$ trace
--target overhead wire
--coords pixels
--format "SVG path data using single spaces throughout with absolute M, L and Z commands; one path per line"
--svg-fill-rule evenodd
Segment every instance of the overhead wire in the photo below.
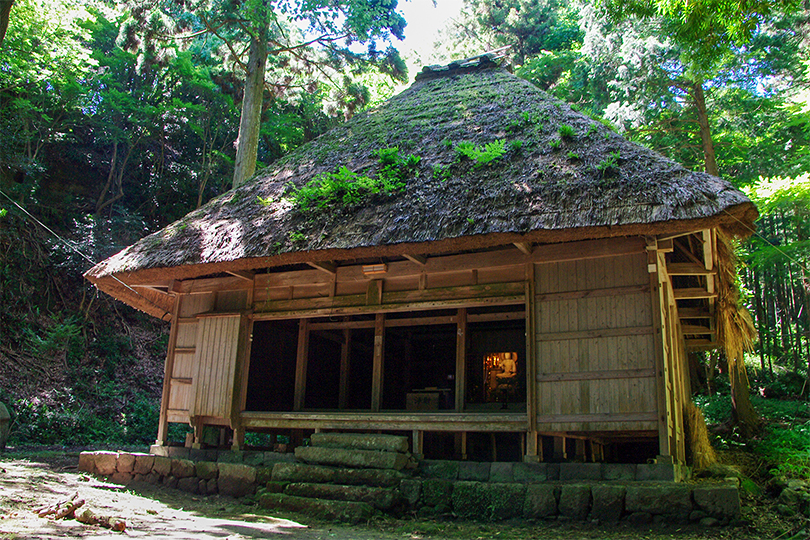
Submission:
M 84 253 L 77 247 L 54 231 L 39 220 L 26 209 L 2 190 L 0 190 L 0 193 L 22 212 L 26 216 L 35 223 L 41 227 L 63 243 L 70 249 L 94 266 L 98 263 Z M 158 305 L 135 289 L 112 274 L 108 276 L 127 289 L 141 298 L 147 303 L 160 310 L 164 311 L 164 315 L 160 318 L 165 320 L 165 316 L 171 314 L 162 307 Z

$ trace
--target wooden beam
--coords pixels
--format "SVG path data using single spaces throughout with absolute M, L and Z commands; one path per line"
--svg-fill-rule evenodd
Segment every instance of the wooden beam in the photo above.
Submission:
M 308 319 L 300 319 L 299 324 L 299 328 L 295 374 L 294 401 L 294 410 L 298 411 L 304 409 L 306 386 L 306 381 L 308 357 L 309 337 Z
M 377 313 L 375 320 L 375 329 L 373 359 L 372 378 L 372 411 L 380 411 L 381 407 L 382 390 L 384 373 L 383 373 L 385 325 L 385 314 Z
M 463 412 L 466 388 L 466 365 L 467 343 L 467 311 L 465 307 L 458 310 L 455 374 L 455 408 L 456 412 Z
M 532 253 L 533 244 L 530 242 L 514 242 L 513 245 L 526 255 L 531 255 Z
M 402 256 L 408 260 L 413 262 L 419 265 L 424 266 L 426 265 L 428 260 L 426 256 L 422 255 L 419 255 L 403 253 Z
M 698 325 L 682 325 L 682 331 L 684 335 L 708 335 L 715 334 L 716 330 L 706 327 Z
M 536 378 L 537 382 L 548 382 L 600 380 L 637 378 L 652 378 L 656 376 L 655 369 L 650 368 L 644 369 L 611 370 L 595 371 L 587 371 L 563 373 L 540 373 Z
M 701 265 L 704 265 L 703 261 L 697 258 L 694 253 L 692 253 L 687 246 L 683 245 L 683 243 L 676 240 L 672 241 L 676 247 L 689 259 L 694 263 Z
M 526 414 L 514 413 L 457 413 L 452 411 L 440 412 L 393 411 L 379 412 L 353 412 L 345 411 L 325 412 L 306 411 L 302 412 L 243 412 L 241 416 L 241 424 L 247 428 L 264 429 L 278 428 L 283 429 L 319 429 L 372 430 L 401 431 L 409 430 L 432 431 L 505 432 L 528 431 L 528 423 Z
M 650 335 L 654 333 L 653 328 L 649 326 L 640 326 L 638 327 L 631 327 L 607 329 L 598 329 L 581 331 L 565 332 L 538 333 L 535 339 L 539 342 L 572 340 L 581 339 L 594 339 L 608 337 L 620 337 L 642 335 Z
M 689 263 L 667 263 L 667 272 L 670 276 L 681 275 L 703 276 L 713 274 L 715 273 L 714 269 L 706 269 L 703 264 Z
M 530 259 L 536 263 L 554 263 L 558 262 L 622 256 L 642 253 L 646 250 L 643 238 L 637 237 L 621 238 L 552 244 L 539 245 L 534 248 Z
M 719 294 L 710 292 L 702 288 L 685 288 L 681 289 L 673 289 L 673 295 L 676 300 L 693 299 L 699 299 L 716 298 Z
M 608 413 L 586 414 L 560 414 L 538 415 L 537 420 L 538 424 L 561 423 L 580 423 L 603 422 L 653 422 L 657 421 L 657 413 L 653 412 L 641 412 L 637 413 Z
M 682 308 L 678 308 L 678 317 L 681 319 L 712 319 L 715 317 L 711 312 L 704 308 L 694 308 L 684 307 Z
M 343 328 L 343 342 L 341 348 L 339 383 L 339 409 L 345 409 L 347 404 L 348 387 L 350 368 L 349 364 L 352 333 L 351 329 L 347 328 Z
M 255 274 L 254 272 L 246 271 L 227 271 L 226 269 L 226 273 L 232 276 L 251 282 L 253 282 Z
M 720 345 L 717 341 L 713 341 L 708 339 L 686 339 L 685 342 L 687 348 L 691 351 L 701 351 L 712 350 L 720 347 Z
M 308 265 L 316 269 L 326 273 L 330 275 L 336 275 L 337 271 L 337 266 L 332 262 L 325 261 L 321 262 L 307 262 Z

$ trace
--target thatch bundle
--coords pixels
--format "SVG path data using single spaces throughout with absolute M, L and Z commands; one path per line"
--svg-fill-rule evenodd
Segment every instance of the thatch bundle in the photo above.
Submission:
M 691 457 L 691 464 L 695 470 L 700 470 L 705 469 L 717 462 L 717 455 L 709 440 L 708 431 L 702 411 L 693 402 L 689 401 L 684 404 L 684 418 L 687 442 L 689 453 Z

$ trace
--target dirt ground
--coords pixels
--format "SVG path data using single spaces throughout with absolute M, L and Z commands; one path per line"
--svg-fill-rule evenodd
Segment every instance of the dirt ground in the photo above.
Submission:
M 364 525 L 356 526 L 318 522 L 304 516 L 282 513 L 267 515 L 258 506 L 226 497 L 201 497 L 178 491 L 147 485 L 130 488 L 104 482 L 77 472 L 78 454 L 56 454 L 21 456 L 0 456 L 0 536 L 1 540 L 135 537 L 155 539 L 244 539 L 313 540 L 317 539 L 356 540 L 487 539 L 491 538 L 560 540 L 593 539 L 627 540 L 779 538 L 797 540 L 810 538 L 806 533 L 767 522 L 767 515 L 758 517 L 759 523 L 753 527 L 702 529 L 697 527 L 660 525 L 640 527 L 551 522 L 529 523 L 523 521 L 494 524 L 463 522 L 451 518 L 434 520 L 380 518 Z M 55 520 L 38 517 L 33 508 L 69 499 L 75 492 L 95 514 L 121 517 L 128 527 L 121 533 L 82 524 L 74 520 Z

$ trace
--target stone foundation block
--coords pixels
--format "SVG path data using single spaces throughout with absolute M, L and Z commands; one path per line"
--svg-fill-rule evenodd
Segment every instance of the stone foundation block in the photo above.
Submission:
M 558 501 L 560 488 L 556 486 L 548 484 L 529 484 L 526 489 L 523 511 L 524 517 L 532 519 L 544 519 L 556 516 L 558 512 Z
M 406 475 L 398 471 L 390 469 L 336 469 L 334 475 L 333 482 L 338 484 L 357 485 L 364 485 L 376 487 L 392 487 L 397 486 Z
M 196 462 L 195 467 L 196 476 L 200 479 L 205 480 L 216 479 L 218 476 L 218 464 L 214 462 L 206 461 L 201 462 Z
M 98 475 L 105 476 L 109 476 L 116 472 L 116 467 L 118 454 L 114 452 L 109 452 L 104 451 L 100 452 L 96 452 L 95 461 L 95 468 Z
M 508 483 L 514 481 L 513 468 L 513 463 L 507 462 L 493 462 L 490 466 L 490 475 L 489 482 Z
M 661 485 L 627 486 L 625 505 L 627 513 L 644 512 L 656 515 L 665 515 L 686 521 L 692 510 L 691 493 L 689 486 L 681 486 L 674 484 L 665 484 Z
M 142 454 L 137 454 L 135 457 L 135 462 L 133 470 L 137 474 L 148 475 L 152 470 L 154 465 L 155 457 L 154 455 Z
M 152 472 L 144 476 L 145 481 L 150 484 L 158 484 L 160 480 L 161 476 L 158 473 Z
M 699 508 L 714 517 L 724 519 L 735 519 L 740 517 L 741 513 L 741 504 L 738 489 L 731 485 L 725 485 L 721 484 L 714 486 L 703 486 L 695 487 L 693 494 L 694 501 Z
M 559 477 L 560 481 L 602 480 L 602 463 L 559 463 L 560 470 Z
M 175 477 L 171 476 L 163 476 L 161 483 L 166 488 L 176 489 L 178 485 L 179 480 Z
M 624 464 L 602 463 L 602 479 L 610 481 L 635 481 L 637 471 L 636 470 L 636 464 Z
M 136 456 L 130 453 L 120 453 L 117 458 L 116 465 L 116 471 L 123 473 L 133 473 Z
M 405 454 L 400 453 L 369 450 L 350 450 L 338 448 L 314 447 L 296 447 L 295 452 L 296 458 L 306 462 L 347 467 L 351 468 L 355 467 L 402 470 L 409 462 L 409 457 Z
M 447 504 L 451 499 L 454 488 L 454 483 L 448 480 L 434 478 L 426 479 L 422 482 L 422 502 L 428 506 L 437 506 L 443 504 Z
M 398 501 L 398 495 L 389 488 L 379 488 L 360 486 L 351 486 L 331 484 L 290 483 L 284 489 L 284 493 L 288 495 L 321 499 L 362 502 L 369 504 L 380 510 L 390 510 Z
M 195 476 L 195 465 L 192 461 L 184 459 L 172 459 L 171 466 L 171 475 L 179 479 Z
M 452 499 L 453 510 L 458 516 L 474 519 L 499 520 L 522 516 L 526 490 L 526 486 L 522 484 L 508 483 L 457 482 L 453 488 Z
M 159 456 L 155 456 L 152 471 L 157 474 L 161 476 L 168 476 L 171 472 L 172 462 L 171 458 Z
M 616 522 L 620 520 L 624 509 L 624 501 L 626 490 L 624 486 L 602 485 L 591 485 L 592 505 L 590 517 L 601 522 Z
M 513 471 L 514 481 L 524 483 L 533 483 L 544 482 L 548 480 L 547 468 L 548 468 L 546 463 L 530 463 L 520 462 L 514 464 Z
M 489 480 L 490 472 L 490 463 L 484 462 L 460 462 L 458 470 L 458 479 L 464 481 L 472 481 L 485 482 Z
M 422 495 L 422 481 L 417 479 L 403 479 L 400 484 L 400 493 L 405 502 L 412 507 L 418 504 Z
M 95 461 L 95 453 L 91 452 L 80 452 L 79 459 L 78 470 L 82 472 L 86 472 L 92 474 L 96 474 Z
M 255 468 L 243 464 L 219 463 L 218 467 L 219 471 L 219 475 L 217 481 L 217 487 L 220 494 L 236 497 L 240 497 L 251 494 L 255 491 L 256 472 Z
M 211 479 L 207 481 L 206 492 L 209 495 L 218 493 L 218 479 Z
M 356 523 L 369 520 L 375 513 L 374 508 L 366 503 L 311 499 L 275 493 L 265 493 L 259 496 L 259 506 L 276 510 L 280 508 L 287 510 L 304 513 L 326 520 Z
M 132 481 L 133 477 L 130 473 L 122 472 L 116 472 L 111 475 L 109 479 L 111 483 L 123 485 L 127 485 Z
M 584 520 L 588 515 L 590 511 L 591 501 L 591 489 L 589 485 L 575 484 L 569 484 L 561 486 L 559 505 L 559 513 L 561 517 L 577 520 Z
M 280 482 L 301 482 L 324 483 L 333 483 L 336 470 L 331 468 L 317 465 L 311 465 L 296 463 L 287 463 L 281 462 L 274 465 L 272 471 L 272 480 Z
M 429 478 L 440 478 L 450 480 L 455 480 L 459 478 L 460 463 L 456 461 L 426 460 L 420 461 L 421 472 L 422 476 Z
M 319 447 L 364 450 L 385 451 L 390 452 L 407 453 L 409 449 L 408 441 L 407 437 L 391 435 L 358 434 L 340 433 L 315 433 L 310 438 L 311 445 Z
M 179 479 L 177 484 L 177 488 L 183 491 L 196 494 L 199 492 L 199 486 L 200 480 L 195 477 L 184 477 Z
M 675 465 L 668 463 L 654 463 L 650 464 L 638 464 L 636 467 L 636 481 L 656 481 L 673 482 L 679 480 L 680 478 L 676 476 L 676 470 Z

